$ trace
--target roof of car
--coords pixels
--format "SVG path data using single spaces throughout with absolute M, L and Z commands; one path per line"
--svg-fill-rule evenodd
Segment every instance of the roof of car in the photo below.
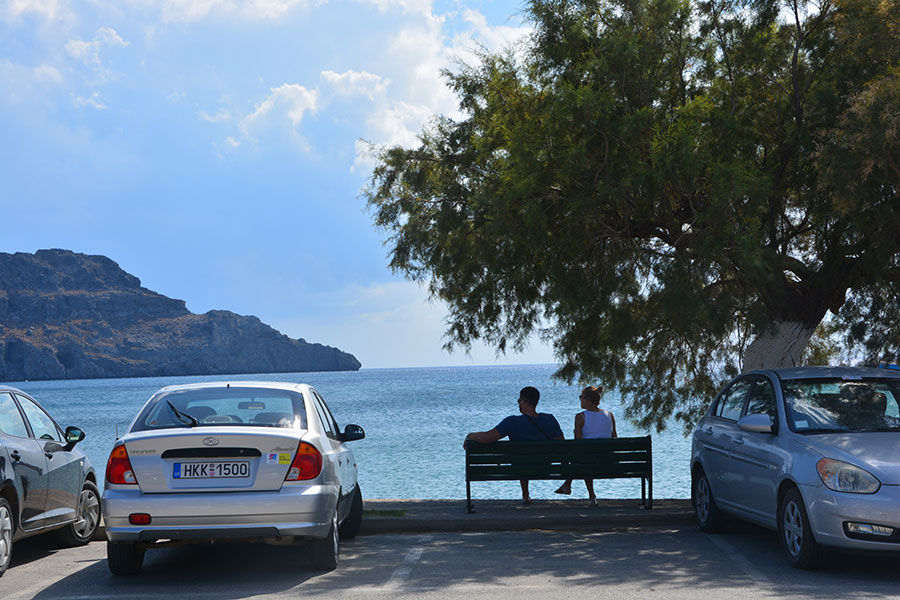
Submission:
M 797 367 L 768 369 L 784 380 L 803 379 L 836 378 L 880 377 L 900 378 L 900 370 L 880 368 L 839 366 L 834 367 L 815 366 Z
M 155 393 L 201 389 L 229 388 L 264 388 L 285 390 L 292 391 L 302 391 L 307 384 L 287 382 L 259 381 L 216 381 L 214 382 L 204 382 L 187 384 L 171 385 L 162 388 Z

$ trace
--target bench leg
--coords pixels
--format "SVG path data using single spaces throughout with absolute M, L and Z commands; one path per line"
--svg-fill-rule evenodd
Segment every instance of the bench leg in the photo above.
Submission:
M 471 496 L 470 482 L 467 478 L 466 486 L 467 490 L 467 510 L 470 514 L 475 512 L 473 506 Z

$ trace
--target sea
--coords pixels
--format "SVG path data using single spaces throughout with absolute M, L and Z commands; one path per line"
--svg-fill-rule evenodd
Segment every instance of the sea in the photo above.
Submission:
M 118 435 L 122 435 L 150 395 L 165 385 L 209 381 L 283 381 L 308 383 L 320 392 L 342 428 L 350 422 L 362 426 L 367 434 L 364 440 L 351 442 L 359 468 L 359 483 L 366 499 L 463 499 L 466 495 L 463 441 L 466 432 L 490 430 L 509 414 L 517 414 L 518 390 L 529 384 L 542 392 L 537 411 L 551 413 L 558 419 L 567 438 L 573 437 L 574 417 L 579 410 L 580 387 L 553 380 L 554 365 L 517 365 L 513 366 L 482 366 L 364 369 L 353 372 L 316 372 L 253 375 L 195 376 L 8 382 L 38 399 L 63 428 L 72 424 L 86 431 L 86 439 L 81 444 L 102 480 L 108 455 Z M 615 414 L 619 437 L 651 435 L 653 447 L 653 498 L 690 498 L 690 439 L 683 436 L 681 424 L 672 423 L 662 434 L 639 429 L 625 419 L 617 392 L 607 390 L 600 405 Z M 515 499 L 521 497 L 518 482 L 472 482 L 472 495 L 478 499 Z M 640 479 L 595 481 L 595 489 L 599 498 L 640 498 Z M 561 498 L 553 493 L 560 482 L 536 481 L 531 483 L 532 498 Z M 572 498 L 588 498 L 583 483 L 574 482 Z

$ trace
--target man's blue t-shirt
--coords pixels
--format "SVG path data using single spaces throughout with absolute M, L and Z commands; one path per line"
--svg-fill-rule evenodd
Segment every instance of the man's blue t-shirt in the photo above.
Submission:
M 564 437 L 562 431 L 555 417 L 547 413 L 539 413 L 535 419 L 525 415 L 508 416 L 496 426 L 497 431 L 504 437 L 508 436 L 511 441 L 526 441 L 556 439 Z

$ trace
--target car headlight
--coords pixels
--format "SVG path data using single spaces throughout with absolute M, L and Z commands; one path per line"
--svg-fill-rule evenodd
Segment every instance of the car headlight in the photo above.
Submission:
M 880 487 L 880 481 L 871 474 L 863 469 L 845 462 L 826 458 L 821 458 L 816 465 L 819 475 L 826 487 L 834 491 L 867 494 L 875 493 Z

